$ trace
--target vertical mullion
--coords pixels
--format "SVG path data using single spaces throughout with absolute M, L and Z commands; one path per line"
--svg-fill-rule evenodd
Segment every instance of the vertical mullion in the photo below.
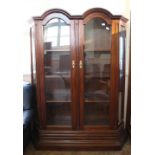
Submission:
M 79 20 L 79 39 L 78 37 L 79 43 L 79 60 L 78 64 L 79 66 L 79 62 L 82 61 L 82 68 L 79 68 L 79 85 L 80 101 L 80 106 L 79 108 L 80 112 L 79 110 L 80 116 L 80 129 L 83 129 L 84 127 L 84 64 L 83 66 L 84 62 L 84 52 L 83 54 L 84 50 L 83 52 L 84 48 L 83 50 L 84 44 L 84 28 L 83 21 L 81 20 Z
M 77 106 L 78 102 L 77 101 L 77 84 L 78 86 L 77 81 L 77 68 L 76 63 L 77 65 L 76 58 L 76 42 L 75 37 L 76 39 L 75 32 L 75 25 L 74 20 L 71 20 L 71 32 L 70 37 L 71 35 L 70 39 L 71 45 L 71 87 L 72 101 L 71 105 L 72 111 L 72 129 L 75 130 L 76 130 L 78 125 L 77 126 L 78 121 L 78 117 L 77 115 L 78 111 Z M 75 67 L 73 68 L 72 64 L 73 60 L 75 63 Z
M 76 117 L 77 123 L 76 130 L 80 129 L 80 107 L 79 102 L 80 104 L 80 98 L 79 100 L 80 96 L 80 89 L 79 84 L 80 86 L 79 75 L 79 20 L 74 20 L 74 27 L 75 25 L 74 29 L 75 45 L 74 43 L 75 51 L 75 56 L 76 72 L 76 76 L 74 80 L 75 80 L 76 84 L 76 88 L 75 92 L 76 96 L 76 110 L 77 108 L 76 113 Z

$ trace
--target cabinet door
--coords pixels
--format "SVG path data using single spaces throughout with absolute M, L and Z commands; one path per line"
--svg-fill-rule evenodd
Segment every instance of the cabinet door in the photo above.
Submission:
M 83 90 L 83 97 L 81 105 L 82 107 L 81 116 L 82 122 L 81 126 L 86 127 L 102 127 L 109 126 L 110 122 L 110 120 L 109 111 L 111 99 L 110 101 L 111 77 L 111 25 L 107 23 L 104 19 L 97 17 L 95 17 L 85 23 L 83 27 L 84 43 L 84 47 L 82 52 L 83 58 L 82 63 L 83 61 L 83 76 L 80 76 L 84 79 L 82 80 L 84 85 Z
M 71 86 L 72 76 L 72 67 L 71 62 L 72 58 L 71 41 L 71 25 L 70 21 L 65 21 L 64 19 L 60 18 L 52 18 L 51 20 L 46 23 L 43 27 L 44 52 L 44 69 L 45 89 L 45 93 L 46 115 L 46 121 L 47 125 L 58 126 L 62 127 L 65 126 L 72 126 L 72 108 L 73 106 Z

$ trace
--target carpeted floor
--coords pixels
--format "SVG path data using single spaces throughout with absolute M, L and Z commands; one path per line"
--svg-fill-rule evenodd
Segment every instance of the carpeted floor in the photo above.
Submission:
M 129 139 L 125 144 L 123 148 L 121 149 L 123 150 L 117 151 L 44 151 L 36 150 L 32 145 L 32 144 L 29 145 L 25 151 L 24 155 L 131 155 L 131 145 Z

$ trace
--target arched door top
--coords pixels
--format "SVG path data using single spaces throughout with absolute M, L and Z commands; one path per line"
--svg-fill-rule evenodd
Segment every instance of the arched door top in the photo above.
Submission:
M 34 20 L 45 20 L 43 21 L 48 22 L 47 18 L 48 20 L 50 17 L 50 15 L 52 19 L 52 14 L 59 14 L 63 16 L 67 19 L 68 17 L 68 21 L 70 19 L 85 19 L 86 21 L 93 16 L 94 16 L 94 17 L 99 15 L 100 16 L 102 15 L 101 19 L 102 18 L 104 18 L 106 21 L 106 19 L 109 20 L 110 23 L 110 20 L 115 19 L 120 19 L 124 21 L 125 22 L 127 22 L 127 19 L 124 17 L 120 15 L 113 15 L 112 13 L 105 9 L 101 8 L 92 8 L 86 11 L 81 15 L 72 15 L 70 14 L 66 11 L 62 9 L 51 9 L 43 13 L 41 16 L 33 17 Z

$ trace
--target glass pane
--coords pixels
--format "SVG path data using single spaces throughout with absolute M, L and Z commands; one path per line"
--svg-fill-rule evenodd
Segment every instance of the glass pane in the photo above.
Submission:
M 33 64 L 32 65 L 32 80 L 34 80 L 30 82 L 33 82 L 35 85 L 36 83 L 36 65 L 35 52 L 35 39 L 34 34 L 35 36 L 34 27 L 32 27 L 31 30 L 31 53 L 32 51 L 31 55 Z
M 119 44 L 119 95 L 118 102 L 119 100 L 118 104 L 119 102 L 118 109 L 118 121 L 120 124 L 123 119 L 124 103 L 124 95 L 125 79 L 125 32 L 126 34 L 125 29 L 125 28 L 126 27 L 122 26 L 120 28 Z
M 58 18 L 55 18 L 50 21 L 45 27 L 44 25 L 44 57 L 45 85 L 45 98 L 47 106 L 47 120 L 48 124 L 55 125 L 71 125 L 71 83 L 70 85 L 71 77 L 71 70 L 70 65 L 71 67 L 70 48 L 70 25 L 68 25 L 62 20 Z
M 109 114 L 110 92 L 110 84 L 111 52 L 111 29 L 110 25 L 107 25 L 106 22 L 99 18 L 95 18 L 87 23 L 85 26 L 85 38 L 84 59 L 84 111 L 84 124 L 87 125 L 108 125 L 109 123 Z
M 94 51 L 92 50 L 99 51 L 104 51 L 108 50 L 108 52 L 111 48 L 111 26 L 107 24 L 103 20 L 99 18 L 96 18 L 88 22 L 85 26 L 85 50 L 90 51 Z
M 70 113 L 71 109 L 70 104 L 68 104 L 61 102 L 62 103 L 57 104 L 59 103 L 51 103 L 53 104 L 48 103 L 47 106 L 47 119 L 49 124 L 60 125 L 60 124 L 63 125 L 70 125 L 71 120 Z

